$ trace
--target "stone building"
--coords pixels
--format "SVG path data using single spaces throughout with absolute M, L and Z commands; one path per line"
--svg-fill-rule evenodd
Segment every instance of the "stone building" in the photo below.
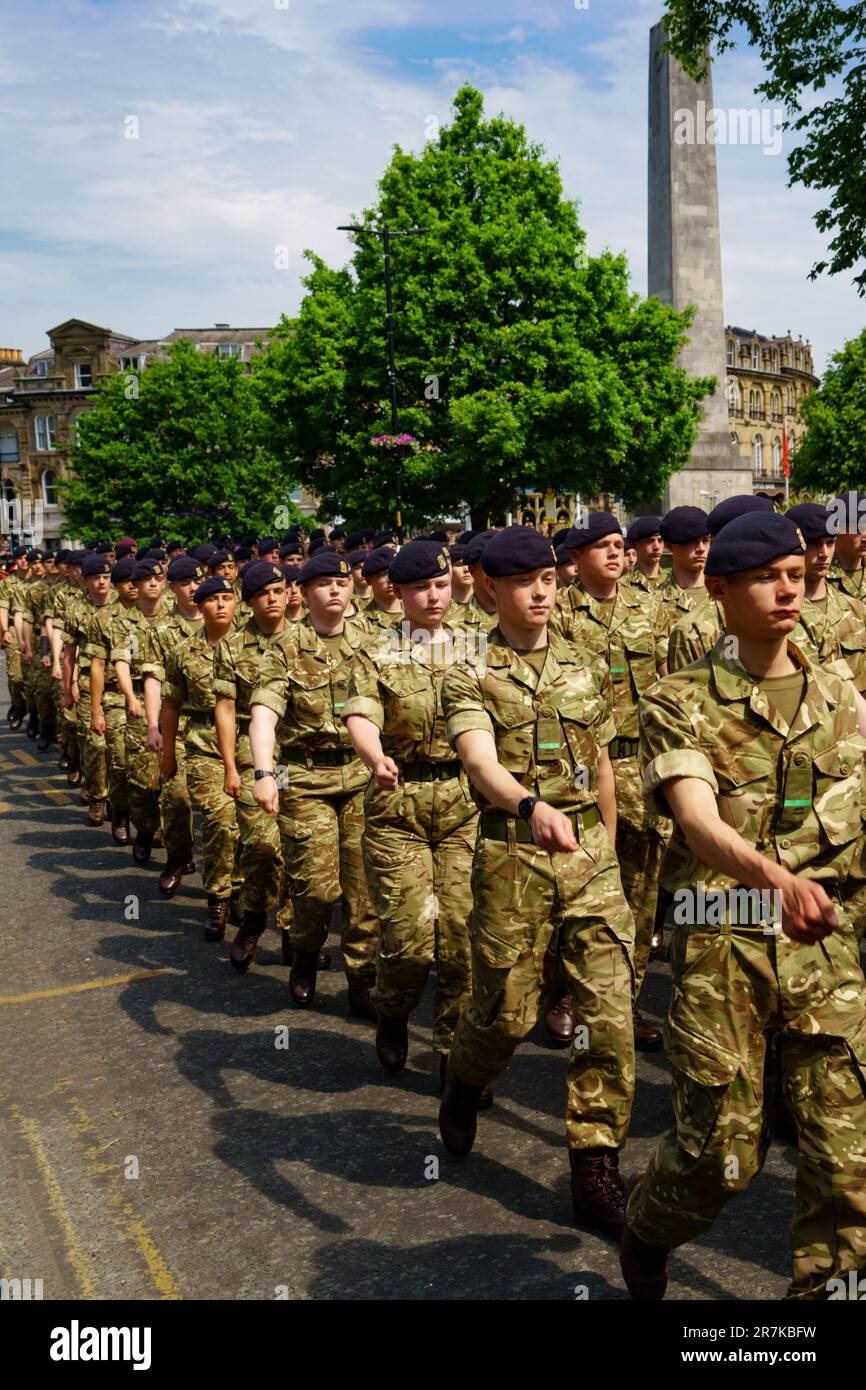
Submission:
M 806 429 L 800 410 L 802 399 L 820 385 L 814 371 L 811 345 L 800 338 L 795 340 L 789 332 L 783 337 L 767 337 L 756 332 L 729 326 L 725 329 L 726 345 L 727 399 L 732 441 L 752 470 L 753 490 L 784 496 L 784 435 L 787 431 L 791 467 Z
M 270 336 L 269 328 L 236 328 L 220 323 L 209 329 L 175 329 L 162 340 L 144 340 L 73 318 L 48 331 L 49 346 L 26 360 L 19 349 L 0 349 L 0 541 L 39 544 L 55 550 L 63 540 L 73 540 L 65 531 L 56 482 L 68 471 L 77 418 L 91 406 L 94 389 L 100 378 L 120 371 L 138 372 L 155 360 L 167 358 L 169 345 L 182 338 L 192 341 L 199 351 L 248 362 Z

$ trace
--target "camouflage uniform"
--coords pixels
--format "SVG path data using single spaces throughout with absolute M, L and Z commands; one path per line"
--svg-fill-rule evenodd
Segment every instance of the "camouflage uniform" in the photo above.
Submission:
M 640 590 L 644 593 L 653 593 L 657 591 L 668 577 L 662 569 L 655 579 L 649 579 L 636 565 L 623 575 L 620 582 Z
M 126 701 L 118 682 L 112 659 L 112 633 L 121 609 L 129 610 L 126 605 L 118 603 L 96 610 L 91 624 L 88 654 L 90 658 L 101 658 L 105 664 L 105 671 L 102 707 L 106 724 L 105 738 L 109 797 L 114 815 L 125 815 L 129 810 L 129 794 L 126 764 Z
M 131 821 L 136 831 L 144 835 L 153 834 L 160 826 L 159 796 L 160 791 L 159 755 L 147 748 L 147 724 L 144 708 L 142 665 L 145 631 L 166 614 L 161 605 L 152 617 L 145 616 L 137 606 L 125 610 L 122 605 L 116 605 L 112 615 L 109 633 L 111 645 L 110 653 L 112 664 L 121 661 L 129 665 L 131 682 L 142 711 L 138 718 L 133 718 L 127 709 L 124 726 L 128 805 Z
M 78 684 L 80 696 L 78 703 L 77 719 L 80 765 L 88 800 L 91 804 L 108 799 L 108 790 L 105 736 L 94 732 L 91 726 L 92 710 L 90 695 L 90 663 L 91 659 L 90 636 L 91 625 L 97 610 L 85 592 L 69 607 L 65 621 L 65 635 L 69 640 L 69 644 L 77 648 Z
M 63 679 L 53 681 L 58 740 L 61 751 L 73 766 L 79 764 L 79 755 L 77 731 L 77 705 L 73 704 L 69 710 L 63 706 Z M 81 588 L 71 580 L 64 580 L 57 585 L 53 599 L 53 625 L 55 634 L 59 635 L 61 643 L 61 667 L 62 665 L 62 644 L 69 641 L 67 630 L 67 614 L 74 598 L 81 594 Z
M 240 841 L 240 869 L 243 882 L 242 905 L 245 910 L 265 914 L 277 903 L 283 866 L 279 829 L 276 819 L 261 808 L 254 798 L 254 764 L 249 741 L 250 699 L 258 681 L 264 655 L 282 634 L 266 635 L 260 631 L 253 619 L 248 619 L 243 628 L 224 637 L 215 649 L 213 689 L 216 697 L 225 696 L 235 702 L 236 734 L 235 760 L 241 782 L 241 793 L 235 804 Z M 292 921 L 290 898 L 287 913 L 276 925 L 288 930 Z
M 687 589 L 680 586 L 671 571 L 652 594 L 652 615 L 656 633 L 656 656 L 657 666 L 663 665 L 667 658 L 668 639 L 673 627 L 698 605 L 703 604 L 707 597 L 707 591 L 703 585 Z
M 171 779 L 162 779 L 159 801 L 160 825 L 167 863 L 171 865 L 184 865 L 192 858 L 194 846 L 192 807 L 186 776 L 185 750 L 182 740 L 176 742 L 177 771 Z M 141 670 L 142 677 L 152 676 L 163 682 L 166 678 L 166 663 L 172 650 L 189 637 L 199 635 L 203 630 L 202 619 L 185 620 L 176 608 L 143 628 Z
M 473 594 L 464 605 L 453 605 L 452 614 L 453 621 L 464 627 L 472 627 L 488 632 L 497 625 L 497 614 L 488 614 L 478 603 Z
M 53 619 L 54 587 L 46 577 L 29 584 L 23 592 L 21 613 L 24 619 L 32 628 L 33 659 L 30 665 L 28 703 L 37 716 L 43 734 L 55 725 L 56 714 L 53 682 L 51 675 L 50 645 L 45 632 L 46 619 Z M 47 648 L 49 658 L 48 665 L 43 663 L 43 648 Z
M 849 596 L 862 603 L 866 602 L 866 566 L 862 563 L 853 571 L 847 571 L 837 562 L 832 565 L 827 576 L 828 583 L 833 585 Z
M 21 651 L 23 700 L 31 719 L 38 719 L 36 692 L 37 672 L 40 661 L 39 632 L 32 632 L 30 637 L 31 655 L 29 660 L 22 644 Z M 10 620 L 18 613 L 24 621 L 31 622 L 32 612 L 31 608 L 32 600 L 31 595 L 35 585 L 40 583 L 29 578 L 23 579 L 18 578 L 12 592 L 10 608 Z
M 571 1049 L 565 1128 L 570 1148 L 620 1147 L 626 1138 L 634 1087 L 633 972 L 634 922 L 623 893 L 616 857 L 596 804 L 597 752 L 615 737 L 610 673 L 586 661 L 555 632 L 551 632 L 542 675 L 508 646 L 497 625 L 488 639 L 485 674 L 457 665 L 447 673 L 441 691 L 449 741 L 470 730 L 483 729 L 494 735 L 499 761 L 527 790 L 569 814 L 579 846 L 575 852 L 550 854 L 534 845 L 527 825 L 488 806 L 476 791 L 481 813 L 472 874 L 473 907 L 470 922 L 472 993 L 458 1023 L 451 1051 L 450 1070 L 461 1082 L 486 1086 L 504 1069 L 518 1044 L 535 1026 L 541 995 L 554 979 L 558 953 L 564 965 L 578 1028 L 586 1028 L 585 1045 Z M 575 773 L 585 767 L 589 779 Z
M 660 870 L 671 826 L 644 798 L 638 755 L 638 698 L 657 680 L 656 635 L 652 609 L 640 589 L 618 586 L 613 606 L 602 604 L 585 591 L 571 586 L 562 605 L 554 613 L 550 627 L 562 634 L 578 655 L 585 651 L 607 664 L 612 680 L 616 736 L 609 746 L 616 787 L 617 817 L 616 851 L 625 895 L 635 917 L 634 966 L 637 995 L 640 991 L 647 968 L 655 922 Z
M 4 649 L 6 660 L 7 680 L 9 687 L 11 705 L 22 711 L 26 704 L 24 689 L 24 677 L 22 652 L 12 620 L 13 604 L 19 582 L 16 574 L 11 573 L 0 580 L 0 607 L 8 609 L 9 627 L 11 641 Z
M 208 895 L 224 901 L 240 888 L 241 876 L 236 864 L 239 835 L 235 800 L 224 792 L 224 768 L 217 744 L 214 722 L 214 650 L 203 631 L 188 637 L 167 651 L 162 696 L 181 708 L 176 749 L 182 740 L 186 783 L 191 800 L 202 815 L 203 887 Z
M 676 925 L 673 952 L 674 988 L 664 1036 L 671 1065 L 676 1128 L 662 1140 L 629 1202 L 627 1224 L 640 1239 L 671 1249 L 707 1231 L 725 1202 L 744 1189 L 763 1164 L 773 1106 L 764 1078 L 778 1076 L 799 1132 L 796 1209 L 791 1227 L 794 1275 L 789 1296 L 821 1297 L 829 1278 L 866 1264 L 866 988 L 850 923 L 837 906 L 842 924 L 833 935 L 814 945 L 801 945 L 760 926 L 737 925 L 727 911 L 722 925 Z M 865 747 L 849 683 L 811 663 L 792 642 L 788 651 L 806 673 L 805 695 L 789 730 L 740 663 L 725 656 L 723 641 L 687 671 L 663 679 L 640 703 L 646 792 L 657 793 L 674 776 L 698 777 L 714 789 L 721 817 L 754 848 L 792 872 L 820 882 L 838 901 L 861 826 L 861 769 Z M 738 885 L 694 858 L 676 824 L 671 844 L 672 886 L 694 893 L 696 882 L 730 891 Z
M 346 972 L 352 982 L 368 981 L 375 971 L 379 924 L 368 909 L 361 843 L 363 827 L 363 792 L 369 778 L 368 770 L 354 753 L 341 717 L 347 696 L 350 663 L 359 647 L 369 641 L 369 634 L 347 621 L 337 655 L 332 655 L 307 618 L 288 626 L 263 656 L 259 679 L 249 703 L 263 705 L 278 714 L 276 742 L 284 775 L 279 792 L 279 827 L 294 914 L 291 942 L 296 951 L 317 954 L 325 942 L 333 906 L 343 897 L 345 903 L 342 942 Z
M 371 600 L 363 610 L 356 613 L 352 619 L 356 624 L 360 624 L 371 633 L 377 636 L 380 630 L 389 630 L 403 622 L 403 614 L 402 605 L 397 613 L 386 613 L 376 604 L 375 600 Z
M 470 989 L 470 961 L 467 922 L 472 903 L 470 877 L 477 830 L 477 814 L 467 777 L 447 740 L 441 700 L 442 678 L 455 659 L 457 629 L 448 627 L 448 641 L 433 648 L 395 630 L 355 657 L 343 718 L 361 714 L 379 728 L 384 753 L 397 762 L 402 778 L 394 791 L 381 789 L 371 776 L 365 796 L 364 858 L 371 901 L 382 925 L 374 1002 L 379 1015 L 406 1018 L 419 1003 L 432 964 L 437 963 L 433 1040 L 435 1051 L 448 1053 L 458 1017 Z

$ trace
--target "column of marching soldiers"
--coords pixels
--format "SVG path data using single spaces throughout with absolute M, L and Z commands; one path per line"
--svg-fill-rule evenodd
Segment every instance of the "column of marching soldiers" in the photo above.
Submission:
M 798 1156 L 791 1297 L 823 1298 L 866 1258 L 866 995 L 858 948 L 866 890 L 862 785 L 866 727 L 866 539 L 856 525 L 866 501 L 849 495 L 856 519 L 839 527 L 839 510 L 806 503 L 781 516 L 765 498 L 729 497 L 709 513 L 687 506 L 622 527 L 611 513 L 593 512 L 552 540 L 525 526 L 465 534 L 448 547 L 443 531 L 394 547 L 392 533 L 331 531 L 196 546 L 99 542 L 51 556 L 21 547 L 5 558 L 0 624 L 12 702 L 8 719 L 48 752 L 53 744 L 95 827 L 110 814 L 111 834 L 143 868 L 160 842 L 166 856 L 158 888 L 168 898 L 195 869 L 192 808 L 200 812 L 207 940 L 219 942 L 232 922 L 231 965 L 246 972 L 274 911 L 295 1006 L 312 1008 L 334 907 L 342 903 L 341 940 L 351 1013 L 374 1021 L 380 1065 L 397 1075 L 407 1062 L 408 1022 L 435 964 L 433 1046 L 440 1059 L 440 1134 L 451 1155 L 468 1155 L 493 1082 L 541 1014 L 552 1041 L 570 1048 L 565 1119 L 575 1220 L 619 1240 L 624 1281 L 635 1298 L 663 1297 L 670 1250 L 708 1229 L 723 1205 L 759 1171 L 775 1131 L 797 1139 Z M 673 1074 L 674 1128 L 628 1185 L 619 1170 L 635 1085 L 635 1050 L 661 1047 L 663 1037 L 636 1008 L 650 954 L 661 953 L 668 926 L 674 990 L 663 1036 Z M 739 917 L 713 889 L 772 892 L 781 914 Z

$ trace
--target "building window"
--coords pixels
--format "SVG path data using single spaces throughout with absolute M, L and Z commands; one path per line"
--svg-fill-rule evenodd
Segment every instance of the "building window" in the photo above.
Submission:
M 19 444 L 17 431 L 10 429 L 0 432 L 0 464 L 5 465 L 17 464 L 19 460 Z
M 139 355 L 133 355 L 131 356 L 121 356 L 120 363 L 121 369 L 135 371 L 141 370 L 143 363 L 143 356 Z
M 56 448 L 55 422 L 53 415 L 37 415 L 34 419 L 36 449 L 40 451 L 50 451 Z
M 773 470 L 775 475 L 779 476 L 781 472 L 782 456 L 782 446 L 780 438 L 776 436 L 773 442 Z
M 759 371 L 761 365 L 760 350 L 759 345 L 753 345 L 752 352 L 752 368 Z
M 733 367 L 735 364 L 735 346 L 733 340 L 728 340 L 727 347 L 727 363 L 728 367 Z
M 43 473 L 41 478 L 43 499 L 46 507 L 58 507 L 58 502 L 56 486 L 57 480 L 56 473 L 52 470 L 48 470 Z
M 732 444 L 739 449 L 739 443 L 740 443 L 738 435 L 732 430 L 730 435 Z
M 35 365 L 36 369 L 36 375 L 39 377 L 47 377 L 50 364 L 49 359 L 45 358 L 38 360 Z
M 240 358 L 242 350 L 241 344 L 233 343 L 227 343 L 225 344 L 218 344 L 216 348 L 216 355 L 220 358 Z
M 91 365 L 88 363 L 76 363 L 74 368 L 75 384 L 76 388 L 82 388 L 91 387 L 93 383 Z
M 753 468 L 755 474 L 760 474 L 763 469 L 763 445 L 761 435 L 755 435 L 753 443 Z

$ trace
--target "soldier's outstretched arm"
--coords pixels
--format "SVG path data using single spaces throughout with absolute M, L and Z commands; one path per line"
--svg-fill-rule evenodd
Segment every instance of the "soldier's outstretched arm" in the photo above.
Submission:
M 278 811 L 278 801 L 277 786 L 273 768 L 275 737 L 279 716 L 267 706 L 253 702 L 251 706 L 251 717 L 249 735 L 252 755 L 255 771 L 269 772 L 270 776 L 258 778 L 254 781 L 253 792 L 255 800 L 269 813 L 276 815 Z
M 795 875 L 750 846 L 736 830 L 721 819 L 712 787 L 707 782 L 695 777 L 674 777 L 661 783 L 660 788 L 692 852 L 704 865 L 750 888 L 779 891 L 782 909 L 782 929 L 788 937 L 797 942 L 812 944 L 829 935 L 839 924 L 832 902 L 819 883 Z
M 527 789 L 504 768 L 498 760 L 494 736 L 486 730 L 474 729 L 455 735 L 454 746 L 472 782 L 489 802 L 512 815 L 518 815 L 518 805 L 527 797 Z M 542 801 L 538 801 L 529 820 L 535 844 L 549 852 L 574 852 L 578 847 L 570 821 L 560 810 Z
M 379 730 L 373 721 L 360 714 L 350 714 L 345 716 L 345 721 L 350 738 L 356 753 L 373 774 L 379 786 L 386 790 L 393 790 L 397 785 L 399 778 L 399 769 L 394 760 L 384 754 Z
M 616 844 L 617 822 L 615 779 L 608 747 L 599 749 L 597 765 L 598 779 L 598 802 L 602 817 L 612 843 Z

